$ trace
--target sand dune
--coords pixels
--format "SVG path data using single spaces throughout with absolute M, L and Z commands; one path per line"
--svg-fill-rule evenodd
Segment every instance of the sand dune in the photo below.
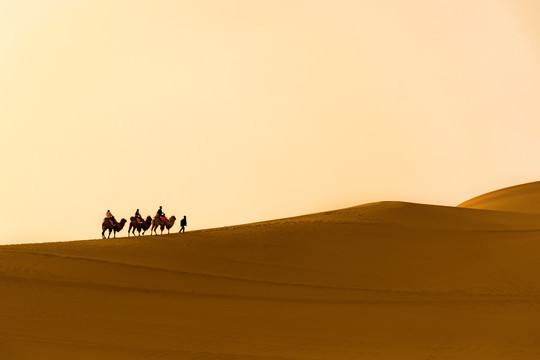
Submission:
M 538 182 L 533 182 L 510 187 L 490 192 L 476 197 L 464 202 L 457 206 L 461 207 L 492 210 L 509 211 L 513 212 L 534 213 L 540 214 L 540 181 Z
M 537 359 L 540 355 L 540 215 L 393 202 L 382 202 L 335 211 L 259 223 L 171 235 L 70 242 L 0 246 L 0 358 L 5 359 L 457 359 Z

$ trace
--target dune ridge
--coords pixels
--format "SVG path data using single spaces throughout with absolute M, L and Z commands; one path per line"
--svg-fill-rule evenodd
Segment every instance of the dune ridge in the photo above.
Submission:
M 99 240 L 0 246 L 0 356 L 11 359 L 59 358 L 108 359 L 427 359 L 537 359 L 540 352 L 537 336 L 540 317 L 540 241 L 540 215 L 477 209 L 397 202 L 379 202 L 345 209 L 270 221 L 176 234 Z
M 458 207 L 469 208 L 515 212 L 540 214 L 540 181 L 512 186 L 487 193 L 473 198 L 458 205 Z

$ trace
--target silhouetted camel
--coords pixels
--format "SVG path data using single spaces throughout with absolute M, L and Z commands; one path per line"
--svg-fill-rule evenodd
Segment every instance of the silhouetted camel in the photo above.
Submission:
M 176 218 L 173 214 L 166 222 L 165 227 L 167 228 L 168 232 L 169 235 L 170 233 L 170 228 L 174 225 Z
M 152 225 L 151 234 L 156 233 L 157 236 L 157 232 L 156 230 L 159 226 L 162 234 L 163 230 L 164 230 L 165 226 L 168 226 L 168 230 L 173 226 L 176 219 L 174 215 L 169 219 L 166 218 L 164 223 L 160 216 L 156 215 L 152 221 Z
M 102 238 L 105 238 L 105 230 L 109 230 L 108 238 L 110 238 L 110 234 L 114 229 L 114 239 L 116 236 L 116 232 L 118 232 L 122 230 L 127 220 L 123 218 L 121 220 L 119 223 L 113 224 L 112 220 L 106 218 L 106 219 L 103 220 L 102 227 Z
M 131 217 L 130 219 L 130 223 L 128 231 L 128 236 L 130 236 L 131 231 L 135 236 L 135 230 L 137 230 L 140 237 L 141 230 L 143 230 L 143 236 L 145 231 L 150 227 L 152 220 L 151 216 L 149 216 L 143 221 L 135 217 Z
M 144 222 L 141 226 L 142 234 L 143 235 L 145 234 L 145 230 L 146 232 L 150 227 L 152 223 L 152 219 L 151 216 L 147 216 L 147 217 Z

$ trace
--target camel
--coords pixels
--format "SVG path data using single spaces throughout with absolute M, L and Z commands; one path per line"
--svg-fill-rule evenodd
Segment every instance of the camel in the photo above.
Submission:
M 141 233 L 141 230 L 143 230 L 143 235 L 146 230 L 150 227 L 152 220 L 151 216 L 148 216 L 145 221 L 141 221 L 135 217 L 131 217 L 130 219 L 130 223 L 128 231 L 128 235 L 129 237 L 132 232 L 134 236 L 135 234 L 135 230 L 137 230 L 140 237 Z
M 146 231 L 150 228 L 152 221 L 152 220 L 151 216 L 147 216 L 147 217 L 144 222 L 143 222 L 141 226 L 142 234 L 143 235 L 145 234 L 145 230 Z
M 168 230 L 168 234 L 170 234 L 170 228 L 174 225 L 176 218 L 174 215 L 167 219 L 165 226 L 167 229 Z
M 168 230 L 173 226 L 176 219 L 174 215 L 170 217 L 172 218 L 167 219 L 166 217 L 165 222 L 160 217 L 156 215 L 152 221 L 152 225 L 151 234 L 156 233 L 157 236 L 157 232 L 156 230 L 159 226 L 162 234 L 163 231 L 166 226 Z
M 123 228 L 127 220 L 123 218 L 121 220 L 119 223 L 113 224 L 112 220 L 106 218 L 106 219 L 103 220 L 102 227 L 102 237 L 104 240 L 105 236 L 105 230 L 109 230 L 108 238 L 110 238 L 110 234 L 114 229 L 114 239 L 116 236 L 116 232 L 120 232 Z

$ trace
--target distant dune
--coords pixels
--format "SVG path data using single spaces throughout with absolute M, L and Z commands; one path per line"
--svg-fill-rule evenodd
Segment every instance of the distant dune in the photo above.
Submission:
M 251 224 L 177 234 L 84 241 L 0 246 L 0 359 L 402 359 L 538 359 L 540 355 L 540 215 L 394 202 L 380 202 L 335 211 Z M 534 193 L 540 185 L 521 187 Z
M 457 206 L 460 207 L 494 210 L 529 213 L 535 213 L 540 214 L 540 181 L 538 181 L 510 187 L 494 191 L 478 196 L 463 203 Z

